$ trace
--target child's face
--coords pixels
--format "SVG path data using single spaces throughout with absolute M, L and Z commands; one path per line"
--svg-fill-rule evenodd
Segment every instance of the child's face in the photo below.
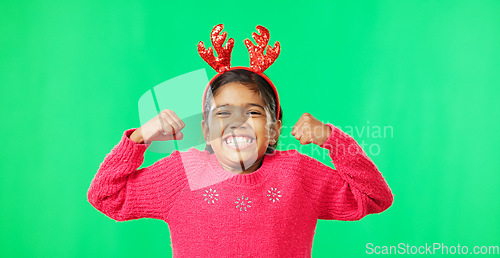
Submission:
M 242 163 L 243 163 L 245 171 L 264 156 L 269 143 L 270 128 L 267 121 L 268 119 L 264 107 L 264 103 L 257 93 L 238 82 L 232 82 L 221 86 L 217 95 L 214 99 L 213 111 L 210 113 L 209 128 L 206 128 L 203 120 L 202 125 L 206 140 L 208 139 L 207 144 L 210 144 L 219 162 L 227 170 L 235 172 L 243 172 Z M 233 135 L 240 136 L 235 139 Z

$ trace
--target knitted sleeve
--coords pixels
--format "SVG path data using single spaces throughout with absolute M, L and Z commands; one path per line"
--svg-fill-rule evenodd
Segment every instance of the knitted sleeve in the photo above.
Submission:
M 92 181 L 87 194 L 88 200 L 95 208 L 114 220 L 121 221 L 143 218 L 152 218 L 165 220 L 168 213 L 185 182 L 185 176 L 179 151 L 174 151 L 168 156 L 145 168 L 136 169 L 142 165 L 144 158 L 144 153 L 151 144 L 139 144 L 133 141 L 129 137 L 137 128 L 133 128 L 125 131 L 120 141 L 105 158 Z
M 326 124 L 332 129 L 332 133 L 325 143 L 319 147 L 328 149 L 331 158 L 336 169 L 330 167 L 323 164 L 319 161 L 306 155 L 300 155 L 299 166 L 299 172 L 302 179 L 302 183 L 304 190 L 310 198 L 314 207 L 318 214 L 318 219 L 329 220 L 359 220 L 368 214 L 379 213 L 385 210 L 392 205 L 393 199 L 393 195 L 384 178 L 375 165 L 365 153 L 354 139 L 350 136 L 331 124 Z

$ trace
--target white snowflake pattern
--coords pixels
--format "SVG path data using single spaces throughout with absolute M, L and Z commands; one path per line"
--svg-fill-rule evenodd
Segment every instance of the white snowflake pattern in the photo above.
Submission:
M 219 194 L 214 192 L 216 192 L 215 188 L 213 191 L 211 188 L 209 190 L 205 190 L 206 193 L 203 194 L 205 197 L 204 201 L 208 201 L 208 203 L 213 203 L 219 199 L 216 198 L 220 195 Z
M 244 208 L 244 210 L 247 211 L 247 207 L 249 208 L 251 207 L 250 203 L 251 203 L 250 199 L 249 201 L 247 196 L 246 199 L 243 195 L 240 199 L 240 197 L 237 197 L 237 201 L 235 202 L 237 210 L 238 209 L 238 207 L 241 212 Z
M 277 188 L 271 188 L 271 190 L 268 190 L 269 195 L 268 193 L 267 196 L 269 197 L 269 201 L 272 201 L 273 203 L 280 200 L 278 199 L 282 197 L 281 192 L 282 191 L 278 191 Z

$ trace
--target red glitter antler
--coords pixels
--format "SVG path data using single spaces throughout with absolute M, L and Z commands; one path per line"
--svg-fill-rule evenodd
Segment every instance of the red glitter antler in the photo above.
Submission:
M 223 44 L 228 33 L 224 32 L 220 35 L 219 34 L 223 28 L 223 24 L 219 24 L 213 27 L 211 34 L 211 38 L 212 44 L 215 49 L 217 53 L 217 58 L 213 55 L 212 47 L 205 49 L 204 45 L 202 41 L 199 42 L 198 47 L 198 51 L 201 57 L 215 70 L 220 73 L 225 71 L 230 68 L 230 64 L 231 54 L 234 44 L 234 39 L 231 37 L 223 48 Z
M 252 36 L 257 44 L 256 47 L 248 38 L 244 42 L 248 49 L 250 57 L 250 66 L 254 71 L 259 72 L 263 72 L 276 60 L 279 55 L 280 51 L 280 45 L 277 40 L 273 48 L 267 45 L 270 37 L 269 31 L 264 27 L 258 24 L 257 29 L 261 35 L 254 32 Z M 264 55 L 264 49 L 267 47 L 266 55 Z

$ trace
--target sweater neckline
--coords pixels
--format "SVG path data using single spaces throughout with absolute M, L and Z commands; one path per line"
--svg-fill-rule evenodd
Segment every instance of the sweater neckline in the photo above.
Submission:
M 276 150 L 271 154 L 264 154 L 262 163 L 260 167 L 256 170 L 251 173 L 245 174 L 241 174 L 233 173 L 224 169 L 217 159 L 216 155 L 213 153 L 208 156 L 209 166 L 212 172 L 218 177 L 224 180 L 233 184 L 240 185 L 246 185 L 250 186 L 252 185 L 256 185 L 264 181 L 267 177 L 270 171 L 270 164 L 272 159 L 276 154 Z

